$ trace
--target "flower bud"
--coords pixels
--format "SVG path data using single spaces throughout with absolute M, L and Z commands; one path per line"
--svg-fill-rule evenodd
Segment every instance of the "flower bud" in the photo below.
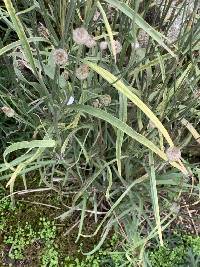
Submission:
M 103 95 L 100 99 L 101 104 L 104 106 L 109 106 L 111 102 L 112 98 L 111 100 L 111 96 L 106 94 L 107 95 Z

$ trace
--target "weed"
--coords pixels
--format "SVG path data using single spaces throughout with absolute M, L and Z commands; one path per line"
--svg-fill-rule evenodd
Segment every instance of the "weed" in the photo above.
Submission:
M 41 259 L 41 267 L 47 267 L 45 266 L 52 267 L 58 267 L 59 265 L 59 260 L 58 262 L 59 258 L 58 259 L 59 255 L 59 254 L 56 247 L 53 243 L 48 243 L 43 251 Z
M 15 233 L 13 235 L 5 236 L 4 238 L 4 242 L 5 244 L 9 244 L 11 246 L 9 252 L 9 258 L 17 260 L 24 259 L 25 255 L 24 256 L 25 249 L 29 246 L 34 243 L 37 238 L 37 234 L 36 233 L 28 223 L 26 223 L 25 227 L 18 226 Z

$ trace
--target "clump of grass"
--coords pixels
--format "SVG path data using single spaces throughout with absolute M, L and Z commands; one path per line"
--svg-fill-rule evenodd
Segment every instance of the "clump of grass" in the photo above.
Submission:
M 22 179 L 26 191 L 31 172 L 39 174 L 38 184 L 56 191 L 62 196 L 73 195 L 72 207 L 66 207 L 66 212 L 56 218 L 64 220 L 75 212 L 79 212 L 77 241 L 81 237 L 92 238 L 102 232 L 100 241 L 89 254 L 95 253 L 102 245 L 111 229 L 118 229 L 123 237 L 129 261 L 137 261 L 138 265 L 143 261 L 147 243 L 158 236 L 160 244 L 163 244 L 162 233 L 177 216 L 170 209 L 166 210 L 162 209 L 161 201 L 167 192 L 173 190 L 175 202 L 180 198 L 180 192 L 187 192 L 192 189 L 196 194 L 198 187 L 193 172 L 194 167 L 196 172 L 200 170 L 193 162 L 189 162 L 187 157 L 190 153 L 189 144 L 193 144 L 199 135 L 196 129 L 199 122 L 199 101 L 195 94 L 198 90 L 199 74 L 198 58 L 199 26 L 198 2 L 194 0 L 191 13 L 185 0 L 174 5 L 175 1 L 131 1 L 127 2 L 115 0 L 97 1 L 60 1 L 56 5 L 51 1 L 41 0 L 35 3 L 20 1 L 14 4 L 11 0 L 4 0 L 5 5 L 0 6 L 2 35 L 0 54 L 5 65 L 3 81 L 0 80 L 1 128 L 3 147 L 0 169 L 1 181 L 6 181 L 13 199 L 16 179 Z M 97 225 L 95 232 L 85 234 L 83 225 L 86 218 L 93 218 Z M 169 157 L 169 152 L 178 149 L 178 156 Z M 47 252 L 46 260 L 52 252 L 56 257 L 56 250 Z M 177 23 L 178 27 L 176 34 L 173 30 Z M 135 229 L 135 233 L 131 232 L 131 227 Z M 155 12 L 152 17 L 152 6 Z M 191 185 L 191 179 L 196 182 Z M 155 221 L 151 221 L 152 215 Z

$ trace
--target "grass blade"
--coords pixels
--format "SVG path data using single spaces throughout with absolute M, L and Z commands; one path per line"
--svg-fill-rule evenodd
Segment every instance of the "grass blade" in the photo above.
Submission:
M 107 30 L 111 45 L 111 48 L 115 62 L 116 64 L 116 51 L 114 43 L 113 35 L 112 30 L 109 23 L 105 12 L 102 6 L 98 0 L 97 5 L 101 13 L 105 24 L 106 30 Z
M 101 67 L 93 63 L 86 61 L 85 62 L 89 67 L 95 71 L 111 84 L 119 91 L 125 95 L 128 98 L 138 107 L 142 110 L 145 114 L 155 125 L 158 129 L 163 135 L 167 141 L 169 145 L 173 147 L 174 145 L 172 140 L 167 131 L 160 121 L 154 114 L 140 99 L 140 98 L 130 91 L 128 87 L 120 80 L 115 76 L 108 71 Z
M 117 130 L 116 148 L 116 155 L 118 171 L 120 176 L 121 176 L 121 150 L 123 142 L 124 132 L 120 131 L 122 130 Z M 121 93 L 119 93 L 119 119 L 122 121 L 126 123 L 127 119 L 127 97 L 125 96 Z
M 16 14 L 15 10 L 11 1 L 12 0 L 4 0 L 5 5 L 12 21 L 15 29 L 20 40 L 23 48 L 24 50 L 25 55 L 32 69 L 35 74 L 37 73 L 35 65 L 34 60 L 29 43 L 28 43 L 26 35 L 22 24 L 20 20 Z
M 125 133 L 132 138 L 148 148 L 155 153 L 164 160 L 168 162 L 168 159 L 165 153 L 149 140 L 147 138 L 140 134 L 135 131 L 125 123 L 121 121 L 117 118 L 110 114 L 105 111 L 93 108 L 94 107 L 83 105 L 78 105 L 74 106 L 74 109 L 91 115 L 106 121 L 116 128 L 121 130 L 121 131 Z M 170 162 L 171 165 L 176 168 L 183 172 L 184 172 L 182 168 L 178 163 L 174 162 Z
M 154 215 L 155 218 L 158 231 L 159 238 L 160 242 L 160 245 L 163 246 L 162 230 L 160 216 L 159 208 L 158 197 L 156 183 L 156 179 L 155 172 L 154 161 L 153 154 L 151 151 L 149 154 L 150 176 L 150 184 L 152 200 L 153 203 Z

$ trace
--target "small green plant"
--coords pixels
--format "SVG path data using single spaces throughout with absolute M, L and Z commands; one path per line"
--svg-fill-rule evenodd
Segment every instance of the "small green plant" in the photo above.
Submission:
M 7 244 L 11 245 L 11 247 L 9 253 L 9 257 L 12 259 L 19 260 L 24 258 L 24 255 L 25 249 L 37 239 L 37 235 L 35 231 L 33 229 L 30 224 L 26 223 L 25 227 L 18 226 L 17 230 L 16 231 L 13 235 L 6 236 L 4 239 L 4 243 Z
M 184 262 L 185 251 L 183 246 L 179 246 L 173 249 L 173 251 L 169 246 L 165 246 L 163 247 L 159 247 L 159 249 L 155 251 L 150 254 L 150 258 L 151 260 L 152 266 L 157 267 L 173 267 L 178 266 L 182 263 Z
M 58 265 L 59 263 L 59 253 L 56 246 L 53 245 L 53 243 L 48 243 L 50 244 L 47 244 L 43 252 L 41 260 L 41 267 L 56 267 L 60 265 Z
M 4 198 L 0 199 L 0 231 L 3 231 L 4 228 L 5 230 L 7 219 L 6 213 L 9 211 L 14 211 L 15 209 L 12 204 L 9 198 Z
M 191 247 L 194 253 L 198 255 L 199 257 L 200 255 L 200 238 L 199 236 L 195 237 L 191 236 L 186 236 L 184 239 L 186 240 L 188 247 Z
M 198 237 L 193 236 L 189 235 L 181 235 L 180 233 L 176 233 L 174 236 L 169 239 L 169 243 L 165 246 L 164 247 L 160 247 L 152 252 L 150 254 L 150 260 L 153 267 L 174 267 L 185 266 L 184 263 L 186 263 L 191 257 L 197 261 L 199 264 L 200 262 L 200 238 Z
M 56 236 L 56 227 L 53 222 L 50 221 L 43 217 L 44 218 L 40 218 L 40 221 L 39 226 L 41 227 L 38 233 L 39 237 L 46 242 L 54 240 Z

